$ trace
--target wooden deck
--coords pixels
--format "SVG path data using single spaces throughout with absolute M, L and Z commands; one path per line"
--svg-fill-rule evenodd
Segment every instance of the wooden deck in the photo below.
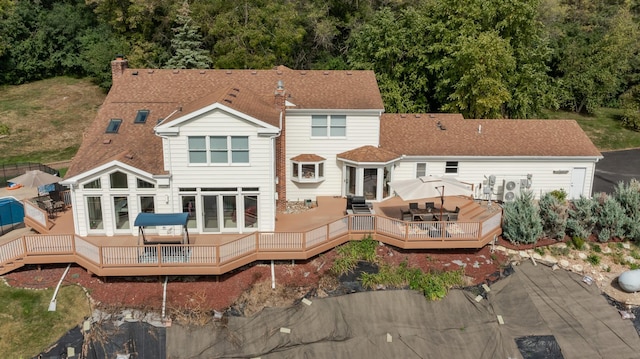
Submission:
M 374 204 L 374 213 L 365 215 L 345 215 L 346 199 L 337 197 L 320 197 L 316 207 L 300 213 L 277 215 L 275 232 L 259 232 L 240 234 L 190 234 L 190 245 L 167 244 L 138 245 L 136 236 L 95 236 L 81 237 L 74 234 L 72 212 L 70 208 L 51 219 L 47 218 L 46 225 L 35 224 L 40 234 L 30 234 L 0 242 L 0 275 L 9 272 L 26 264 L 77 263 L 96 275 L 103 276 L 174 275 L 219 275 L 253 262 L 263 260 L 302 260 L 310 258 L 351 240 L 359 240 L 369 235 L 377 241 L 405 249 L 481 248 L 501 233 L 502 212 L 498 205 L 490 206 L 462 197 L 447 197 L 444 207 L 448 209 L 461 208 L 458 222 L 407 222 L 400 220 L 401 210 L 408 208 L 408 203 L 396 198 Z M 25 213 L 39 215 L 36 211 L 25 206 Z M 32 225 L 33 220 L 25 218 L 25 223 Z

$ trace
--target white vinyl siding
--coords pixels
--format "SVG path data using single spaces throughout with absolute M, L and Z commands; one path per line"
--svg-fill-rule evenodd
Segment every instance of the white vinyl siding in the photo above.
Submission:
M 409 158 L 399 163 L 394 170 L 393 180 L 398 180 L 415 178 L 416 164 L 426 162 L 429 170 L 428 175 L 441 176 L 451 176 L 461 181 L 474 184 L 476 198 L 482 198 L 481 186 L 491 174 L 497 177 L 492 200 L 501 200 L 503 183 L 505 179 L 526 179 L 528 174 L 531 174 L 532 185 L 530 189 L 537 199 L 542 194 L 555 190 L 563 189 L 569 193 L 571 182 L 571 170 L 576 167 L 586 167 L 585 181 L 583 191 L 583 196 L 590 197 L 595 166 L 595 162 L 587 160 L 579 160 L 561 159 L 557 160 L 541 158 L 537 159 L 517 159 L 511 160 L 499 159 L 493 160 L 489 158 L 484 157 L 475 159 L 458 160 L 458 174 L 446 174 L 446 162 L 451 162 L 444 159 L 435 159 L 431 161 L 425 161 L 424 158 L 414 162 Z
M 379 142 L 379 117 L 373 111 L 369 114 L 353 114 L 347 112 L 344 122 L 345 137 L 327 137 L 315 138 L 312 133 L 312 115 L 297 114 L 293 111 L 288 111 L 286 119 L 287 159 L 287 199 L 291 201 L 302 201 L 306 199 L 314 199 L 318 196 L 331 196 L 343 194 L 342 163 L 336 160 L 337 154 L 367 145 L 378 146 Z M 312 185 L 305 183 L 297 183 L 291 180 L 293 162 L 289 160 L 300 154 L 315 154 L 325 158 L 324 167 L 324 181 Z
M 258 229 L 268 231 L 275 229 L 275 205 L 274 162 L 275 152 L 272 139 L 266 136 L 257 136 L 260 126 L 231 115 L 221 110 L 215 110 L 190 121 L 181 126 L 179 136 L 165 138 L 163 142 L 165 169 L 172 174 L 171 211 L 182 212 L 178 191 L 179 188 L 259 188 L 259 195 L 257 207 L 260 212 L 258 216 Z M 232 165 L 226 166 L 190 166 L 189 161 L 188 137 L 202 136 L 221 137 L 226 138 L 229 151 L 225 151 L 225 156 Z M 243 161 L 238 164 L 234 161 Z

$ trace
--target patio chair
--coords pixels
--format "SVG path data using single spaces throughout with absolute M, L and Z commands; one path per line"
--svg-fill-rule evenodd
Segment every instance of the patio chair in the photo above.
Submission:
M 412 221 L 412 216 L 410 212 L 411 211 L 402 210 L 401 208 L 401 219 L 404 221 Z

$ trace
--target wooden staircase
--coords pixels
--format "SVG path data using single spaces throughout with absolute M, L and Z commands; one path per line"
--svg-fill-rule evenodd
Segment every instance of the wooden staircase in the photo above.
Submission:
M 2 263 L 0 263 L 0 275 L 3 275 L 21 267 L 25 266 L 24 258 L 15 258 L 15 259 Z

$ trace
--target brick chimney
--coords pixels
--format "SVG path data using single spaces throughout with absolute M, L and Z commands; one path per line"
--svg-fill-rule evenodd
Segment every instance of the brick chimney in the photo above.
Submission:
M 116 55 L 116 59 L 111 62 L 112 80 L 113 81 L 114 81 L 118 78 L 124 74 L 124 72 L 128 67 L 128 62 L 124 57 L 123 55 Z
M 274 103 L 277 109 L 281 110 L 281 125 L 280 134 L 276 141 L 276 169 L 275 173 L 278 180 L 276 184 L 276 190 L 278 194 L 278 198 L 276 202 L 276 211 L 279 213 L 285 212 L 287 203 L 286 196 L 286 180 L 287 176 L 286 165 L 286 108 L 285 104 L 286 98 L 286 94 L 283 81 L 279 79 L 274 95 Z

